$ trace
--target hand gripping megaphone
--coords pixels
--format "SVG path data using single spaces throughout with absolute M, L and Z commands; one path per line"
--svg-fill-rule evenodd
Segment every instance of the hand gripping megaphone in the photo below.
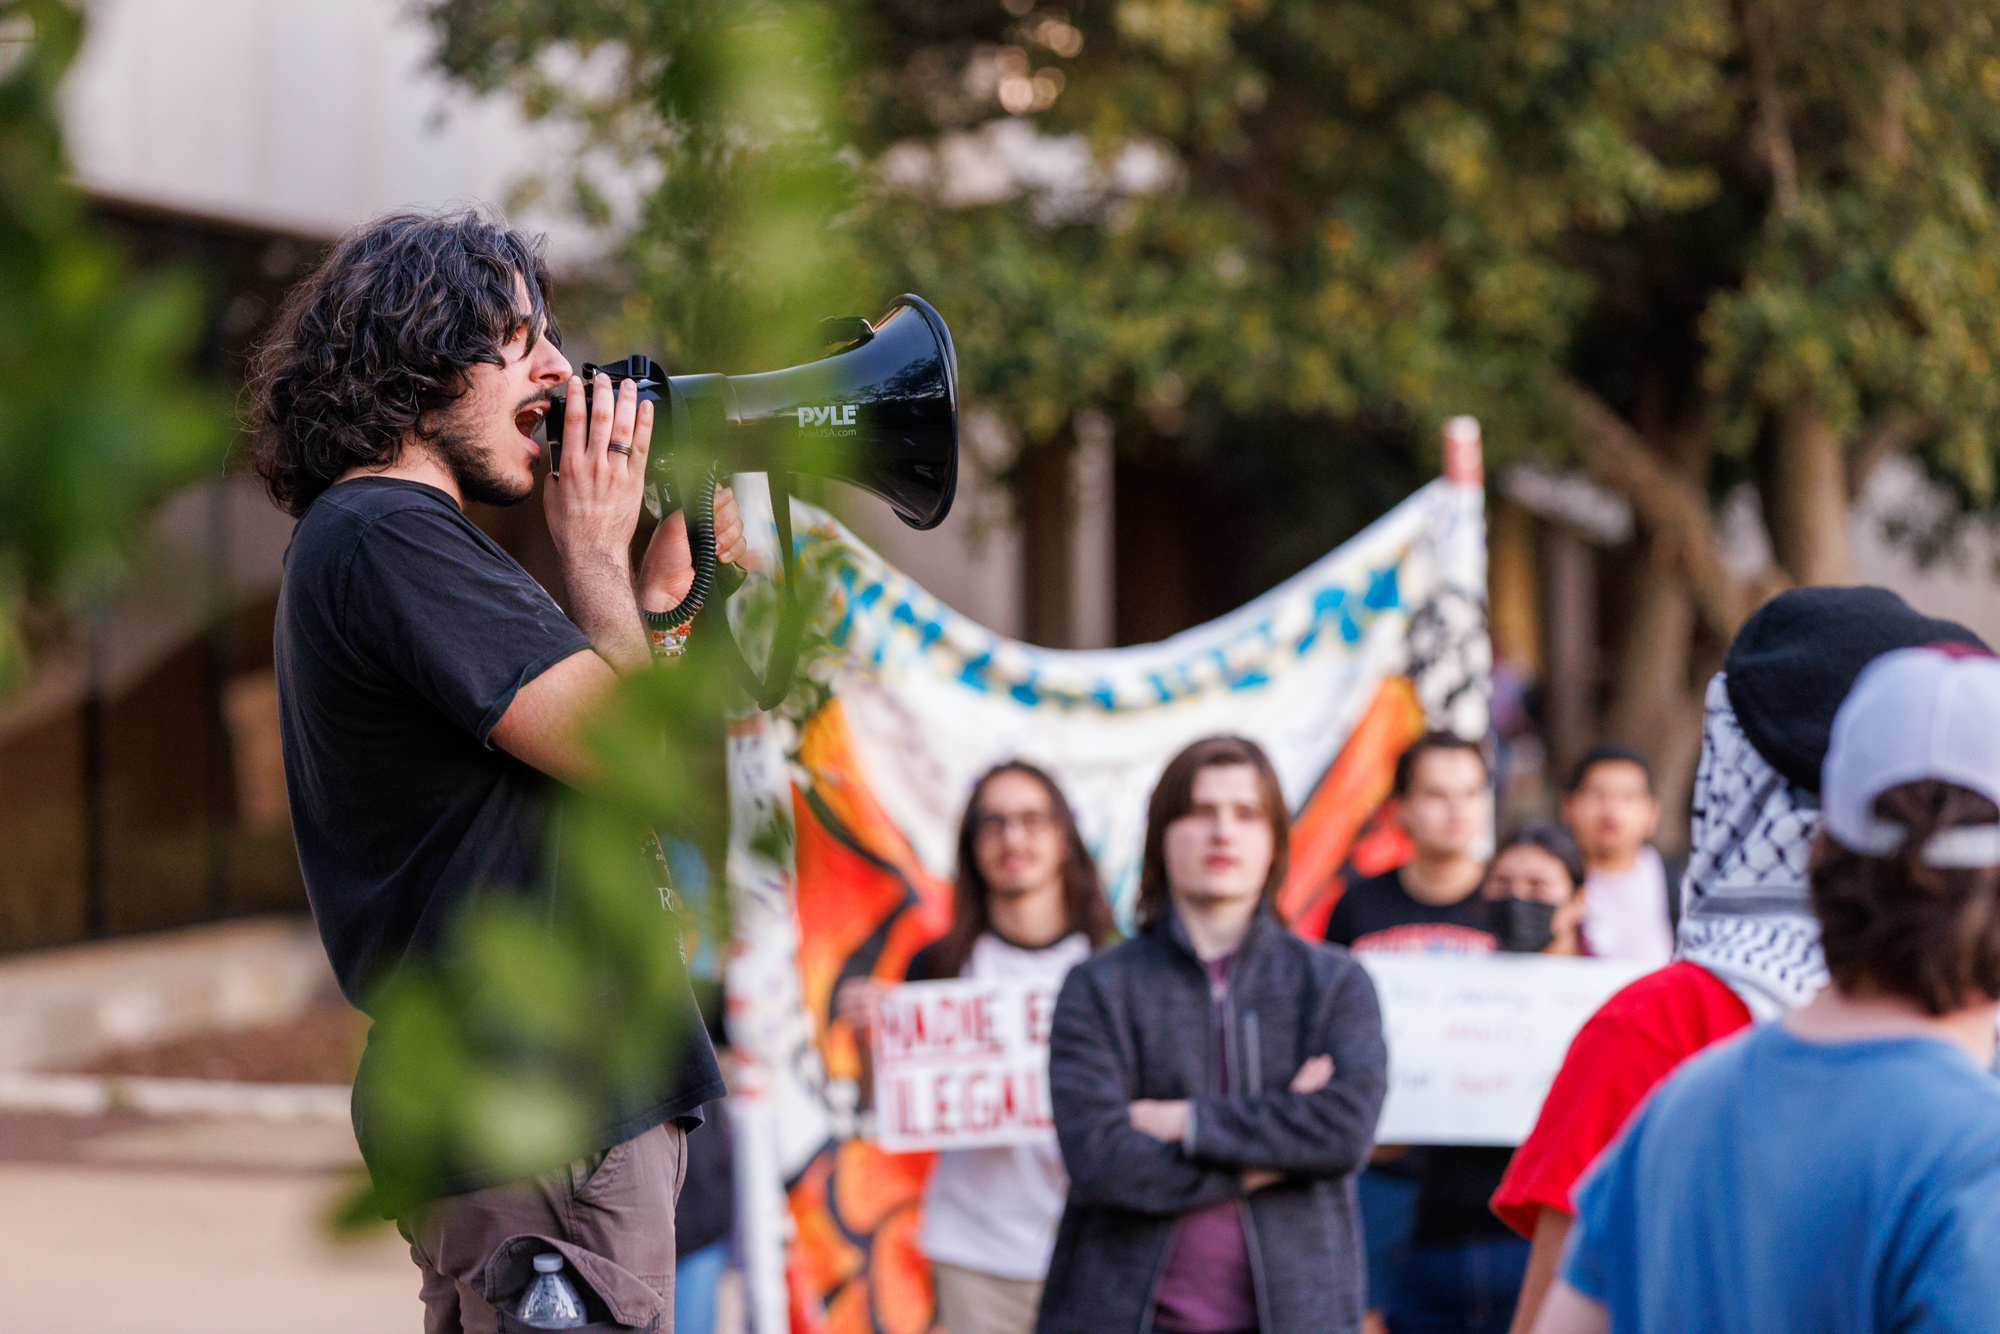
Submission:
M 793 471 L 841 480 L 881 497 L 911 528 L 934 529 L 948 515 L 955 493 L 958 452 L 958 381 L 953 343 L 942 317 L 921 297 L 899 296 L 878 320 L 834 319 L 821 323 L 829 354 L 797 367 L 749 375 L 666 375 L 653 358 L 638 352 L 616 364 L 582 367 L 587 409 L 593 376 L 600 371 L 614 381 L 637 381 L 640 401 L 656 402 L 653 443 L 647 469 L 646 503 L 655 518 L 684 503 L 695 578 L 687 598 L 670 612 L 644 614 L 650 629 L 678 627 L 706 609 L 718 575 L 712 517 L 714 480 L 726 472 L 767 471 L 784 573 L 782 607 L 764 678 L 758 678 L 737 649 L 719 605 L 700 622 L 717 630 L 728 660 L 759 708 L 775 708 L 790 688 L 803 622 L 795 591 L 796 576 L 787 477 Z M 565 397 L 557 394 L 545 418 L 552 472 L 559 472 Z

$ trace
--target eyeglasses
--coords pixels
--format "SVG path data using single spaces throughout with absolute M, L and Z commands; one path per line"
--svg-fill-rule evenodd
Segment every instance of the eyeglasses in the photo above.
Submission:
M 996 839 L 1004 836 L 1010 824 L 1018 826 L 1024 834 L 1033 837 L 1052 831 L 1056 826 L 1054 811 L 1043 809 L 1032 809 L 1023 811 L 1006 813 L 982 813 L 974 819 L 975 836 L 980 839 Z

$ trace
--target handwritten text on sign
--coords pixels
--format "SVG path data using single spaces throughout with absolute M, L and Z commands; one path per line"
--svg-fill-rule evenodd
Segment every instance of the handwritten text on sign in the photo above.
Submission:
M 1049 1026 L 1059 988 L 1046 982 L 957 980 L 902 985 L 888 992 L 872 1034 L 877 1138 L 881 1149 L 894 1152 L 1046 1142 L 1054 1137 L 1047 1078 Z
M 1616 961 L 1499 954 L 1484 956 L 1371 952 L 1357 955 L 1376 983 L 1389 1053 L 1389 1088 L 1377 1133 L 1377 1143 L 1518 1145 L 1525 1139 L 1577 1030 L 1610 995 L 1648 970 L 1647 966 Z

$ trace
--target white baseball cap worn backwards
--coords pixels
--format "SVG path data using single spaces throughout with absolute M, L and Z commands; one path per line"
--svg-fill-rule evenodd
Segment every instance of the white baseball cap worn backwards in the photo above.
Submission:
M 1906 783 L 1929 780 L 1952 783 L 1981 794 L 2000 807 L 2000 658 L 1954 645 L 1948 648 L 1903 648 L 1883 654 L 1864 669 L 1836 714 L 1822 771 L 1821 808 L 1825 833 L 1843 847 L 1866 855 L 1887 856 L 1903 847 L 1905 828 L 1875 815 L 1874 802 L 1883 792 Z M 2000 823 L 1943 829 L 1922 850 L 1921 861 L 1943 869 L 2000 866 Z

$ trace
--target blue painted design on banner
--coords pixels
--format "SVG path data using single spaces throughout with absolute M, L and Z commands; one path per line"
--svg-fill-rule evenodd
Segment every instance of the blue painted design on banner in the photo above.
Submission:
M 1373 573 L 1364 602 L 1366 607 L 1375 611 L 1387 610 L 1400 605 L 1398 582 L 1399 566 L 1390 565 Z
M 1401 553 L 1387 565 L 1367 569 L 1359 586 L 1330 585 L 1296 590 L 1254 622 L 1231 627 L 1225 640 L 1197 650 L 1190 658 L 1135 671 L 1070 675 L 1072 669 L 1056 672 L 1060 684 L 1043 677 L 1041 657 L 1030 651 L 1023 661 L 996 662 L 993 638 L 954 613 L 901 574 L 864 565 L 830 532 L 814 531 L 801 542 L 832 566 L 843 607 L 827 638 L 833 647 L 854 652 L 857 634 L 875 668 L 915 653 L 955 676 L 964 687 L 989 695 L 1004 693 L 1024 707 L 1126 711 L 1170 704 L 1211 691 L 1249 692 L 1272 686 L 1275 662 L 1300 660 L 1322 648 L 1330 630 L 1344 646 L 1360 645 L 1377 615 L 1401 609 Z M 1310 617 L 1296 637 L 1277 630 L 1281 622 L 1295 626 L 1300 597 L 1310 597 Z M 1066 655 L 1051 655 L 1051 667 Z

